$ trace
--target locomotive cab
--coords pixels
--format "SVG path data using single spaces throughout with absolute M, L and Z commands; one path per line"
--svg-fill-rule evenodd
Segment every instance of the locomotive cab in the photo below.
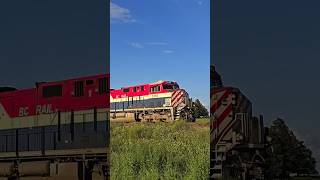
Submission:
M 170 91 L 174 91 L 178 89 L 179 89 L 179 85 L 175 82 L 169 81 L 165 81 L 167 82 L 163 83 L 162 88 L 163 86 L 163 90 Z

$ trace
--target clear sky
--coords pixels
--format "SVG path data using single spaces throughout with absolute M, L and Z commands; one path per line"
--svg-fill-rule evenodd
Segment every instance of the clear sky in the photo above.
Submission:
M 177 81 L 181 87 L 187 90 L 192 98 L 199 98 L 207 107 L 209 104 L 209 77 L 210 47 L 210 4 L 209 0 L 163 0 L 159 1 L 143 0 L 136 1 L 128 0 L 113 0 L 111 4 L 111 82 L 112 88 L 120 88 L 124 86 L 134 85 L 153 82 L 159 80 L 168 80 Z
M 105 0 L 88 1 L 84 0 L 32 0 L 26 1 L 0 1 L 0 86 L 11 86 L 21 88 L 26 88 L 33 87 L 36 81 L 46 81 L 59 80 L 72 77 L 91 75 L 107 72 L 109 64 L 108 59 L 109 43 L 108 39 L 109 31 L 108 24 L 109 16 L 108 5 Z
M 309 1 L 303 1 L 287 0 L 283 1 L 275 0 L 264 1 L 248 0 L 241 1 L 235 0 L 228 1 L 214 1 L 213 16 L 214 14 L 213 23 L 214 40 L 212 46 L 214 51 L 212 61 L 217 66 L 217 70 L 222 76 L 225 85 L 229 85 L 238 87 L 250 98 L 253 103 L 254 112 L 257 114 L 263 114 L 267 123 L 278 117 L 283 118 L 300 139 L 305 140 L 306 144 L 311 147 L 318 160 L 318 167 L 320 167 L 320 138 L 319 134 L 320 122 L 319 110 L 320 96 L 320 86 L 319 81 L 320 73 L 319 69 L 320 65 L 320 13 L 319 9 L 320 5 L 320 1 L 311 0 Z

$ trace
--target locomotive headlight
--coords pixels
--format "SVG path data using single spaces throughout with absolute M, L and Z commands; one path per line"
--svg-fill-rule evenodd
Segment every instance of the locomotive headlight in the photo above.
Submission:
M 232 96 L 232 104 L 235 105 L 236 103 L 237 97 L 234 93 Z
M 239 142 L 240 141 L 244 139 L 243 135 L 239 134 L 238 137 Z
M 223 99 L 222 102 L 223 107 L 224 106 L 228 105 L 228 99 Z
M 269 136 L 266 137 L 267 142 L 271 142 L 272 140 L 273 139 Z

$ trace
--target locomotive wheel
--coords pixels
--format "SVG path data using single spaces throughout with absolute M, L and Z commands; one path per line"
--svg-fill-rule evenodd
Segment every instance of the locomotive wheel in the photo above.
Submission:
M 141 122 L 141 121 L 140 117 L 139 119 L 140 113 L 134 113 L 134 118 L 136 122 Z
M 245 180 L 246 178 L 246 174 L 242 166 L 242 162 L 240 157 L 238 155 L 234 155 L 230 157 L 229 157 L 227 161 L 230 163 L 226 164 L 225 165 L 225 173 L 223 174 L 224 178 L 228 179 L 229 178 L 233 178 L 241 180 Z
M 256 152 L 253 156 L 251 161 L 252 165 L 252 167 L 250 167 L 251 173 L 252 171 L 252 178 L 259 179 L 264 179 L 264 170 L 263 165 L 265 161 L 263 157 L 261 156 L 259 152 Z

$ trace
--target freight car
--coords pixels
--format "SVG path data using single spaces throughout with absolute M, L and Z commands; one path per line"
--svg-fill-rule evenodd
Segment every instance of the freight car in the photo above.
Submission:
M 110 98 L 109 85 L 109 74 L 98 75 L 51 82 L 44 82 L 36 83 L 34 88 L 18 90 L 14 88 L 6 87 L 0 88 L 0 177 L 14 178 L 21 177 L 27 177 L 44 176 L 59 179 L 65 177 L 69 177 L 66 179 L 90 179 L 94 176 L 99 176 L 104 179 L 108 176 L 107 165 L 107 148 L 109 141 L 109 102 Z
M 211 126 L 210 130 L 211 142 L 210 146 L 211 148 L 210 178 L 215 179 L 264 179 L 264 175 L 263 171 L 266 143 L 266 129 L 263 124 L 263 120 L 262 116 L 256 117 L 252 117 L 252 104 L 249 100 L 238 88 L 230 87 L 224 87 L 220 75 L 215 71 L 214 66 L 211 66 L 211 107 L 210 111 L 211 115 Z
M 110 96 L 111 108 L 110 106 L 111 115 L 111 121 L 139 122 L 140 121 L 170 121 L 178 119 L 184 119 L 194 121 L 194 118 L 192 117 L 191 104 L 192 102 L 189 97 L 188 93 L 184 90 L 180 88 L 177 82 L 169 81 L 158 81 L 153 83 L 140 85 L 121 88 L 122 89 L 111 90 Z

